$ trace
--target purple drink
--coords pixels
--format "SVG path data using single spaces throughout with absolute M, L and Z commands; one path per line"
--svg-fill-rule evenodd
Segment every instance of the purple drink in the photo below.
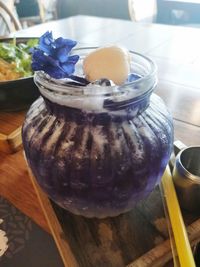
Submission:
M 51 199 L 64 208 L 74 213 L 90 217 L 99 217 L 116 216 L 131 209 L 141 199 L 147 196 L 159 182 L 162 174 L 171 154 L 173 139 L 173 127 L 171 117 L 161 99 L 153 93 L 157 80 L 154 64 L 147 58 L 131 51 L 131 71 L 140 78 L 120 86 L 113 86 L 101 87 L 97 85 L 92 85 L 75 87 L 63 82 L 50 79 L 42 73 L 36 73 L 35 79 L 42 96 L 31 107 L 27 115 L 23 128 L 23 142 L 26 155 L 29 165 L 42 189 L 46 192 Z M 90 49 L 80 49 L 79 53 L 83 58 Z M 81 75 L 81 62 L 77 73 Z

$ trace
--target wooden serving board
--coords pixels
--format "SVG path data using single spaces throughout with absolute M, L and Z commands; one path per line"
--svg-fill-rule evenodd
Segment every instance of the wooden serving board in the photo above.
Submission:
M 149 197 L 141 202 L 131 211 L 117 217 L 102 219 L 88 219 L 81 216 L 74 215 L 64 210 L 54 203 L 50 201 L 46 195 L 40 189 L 31 173 L 30 174 L 31 179 L 39 199 L 47 220 L 59 250 L 65 266 L 76 267 L 126 267 L 148 267 L 171 266 L 169 262 L 172 258 L 170 242 L 159 187 L 156 187 Z M 184 213 L 184 218 L 187 225 L 187 229 L 191 245 L 197 244 L 200 239 L 200 216 Z
M 21 126 L 24 120 L 25 115 L 26 111 L 20 111 L 16 112 L 0 112 L 0 151 L 4 152 L 9 153 L 15 152 L 22 148 L 21 130 Z

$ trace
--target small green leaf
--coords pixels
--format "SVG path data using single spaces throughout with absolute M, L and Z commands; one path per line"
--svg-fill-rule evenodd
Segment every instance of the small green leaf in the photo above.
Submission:
M 16 39 L 13 39 L 10 43 L 0 42 L 0 58 L 1 58 L 10 63 L 14 63 L 15 67 L 15 71 L 19 72 L 23 77 L 27 77 L 33 75 L 33 72 L 31 68 L 31 60 L 30 49 L 38 44 L 38 39 L 31 39 L 26 43 L 22 43 L 16 44 Z

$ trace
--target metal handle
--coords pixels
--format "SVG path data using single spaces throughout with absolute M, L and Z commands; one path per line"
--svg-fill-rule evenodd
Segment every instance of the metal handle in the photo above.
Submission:
M 186 148 L 187 148 L 187 146 L 179 140 L 175 140 L 177 141 L 174 141 L 173 148 L 174 146 L 174 150 L 170 158 L 169 163 L 170 170 L 172 173 L 175 163 L 175 159 L 178 153 L 182 150 Z
M 175 156 L 182 150 L 186 148 L 187 148 L 187 146 L 179 140 L 176 140 L 174 143 L 174 152 Z

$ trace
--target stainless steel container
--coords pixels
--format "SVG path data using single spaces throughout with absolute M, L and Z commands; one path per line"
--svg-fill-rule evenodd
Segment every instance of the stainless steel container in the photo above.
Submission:
M 185 148 L 179 152 L 176 158 L 175 165 L 173 171 L 173 178 L 177 193 L 181 207 L 191 212 L 195 212 L 200 213 L 200 146 L 196 146 L 190 147 Z

